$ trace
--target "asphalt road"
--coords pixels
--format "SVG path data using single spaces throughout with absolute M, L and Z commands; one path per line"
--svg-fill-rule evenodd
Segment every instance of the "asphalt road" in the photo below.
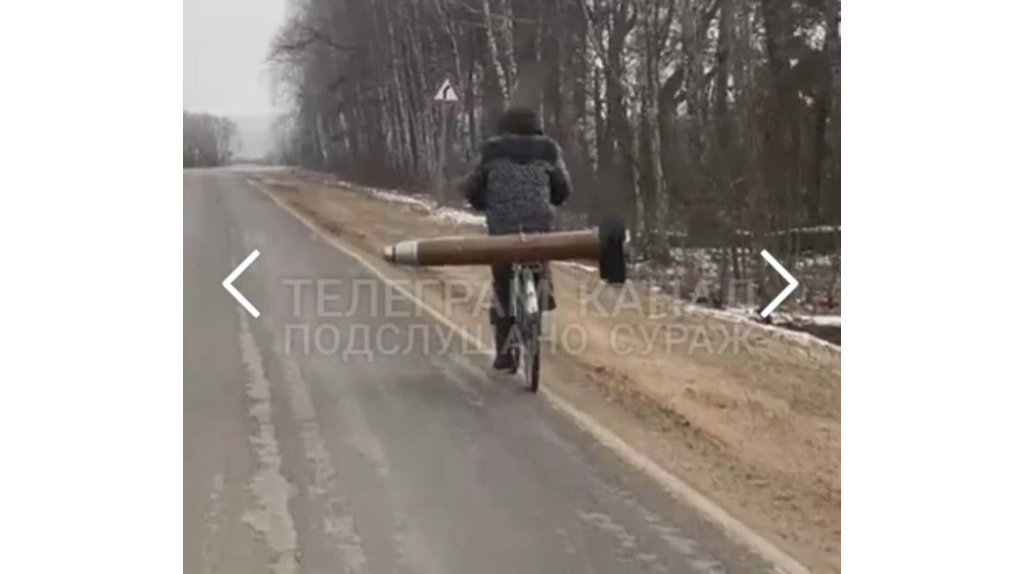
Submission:
M 509 376 L 489 373 L 488 358 L 469 353 L 426 314 L 418 317 L 409 301 L 367 297 L 370 292 L 384 293 L 383 286 L 357 261 L 329 245 L 247 182 L 244 174 L 222 170 L 184 171 L 184 572 L 381 572 L 481 573 L 486 572 L 768 572 L 770 567 L 604 448 L 538 396 L 529 394 Z M 262 313 L 254 319 L 221 286 L 221 281 L 256 248 L 262 254 L 234 284 Z M 365 340 L 388 351 L 388 355 L 343 352 L 365 350 Z M 326 297 L 316 298 L 318 280 Z

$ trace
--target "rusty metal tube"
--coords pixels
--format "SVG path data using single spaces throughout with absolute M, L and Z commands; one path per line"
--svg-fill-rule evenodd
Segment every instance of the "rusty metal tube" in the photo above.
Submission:
M 622 283 L 626 277 L 626 261 L 625 246 L 627 237 L 622 219 L 610 218 L 602 223 L 598 229 L 579 231 L 488 236 L 459 236 L 403 241 L 383 249 L 383 258 L 391 263 L 418 266 L 475 265 L 488 265 L 498 263 L 585 259 L 598 261 L 601 277 L 612 283 Z
M 585 231 L 489 236 L 460 236 L 406 241 L 384 248 L 384 258 L 393 263 L 408 265 L 487 265 L 495 263 L 518 261 L 541 261 L 575 259 L 596 259 L 600 257 L 601 245 L 598 231 L 594 229 Z

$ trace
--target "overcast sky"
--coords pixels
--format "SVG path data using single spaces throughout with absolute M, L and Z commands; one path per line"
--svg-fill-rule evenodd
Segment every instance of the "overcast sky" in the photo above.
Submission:
M 265 62 L 268 46 L 284 16 L 287 0 L 184 0 L 184 105 L 186 110 L 208 112 L 224 115 L 268 114 L 273 111 L 270 94 L 270 84 Z

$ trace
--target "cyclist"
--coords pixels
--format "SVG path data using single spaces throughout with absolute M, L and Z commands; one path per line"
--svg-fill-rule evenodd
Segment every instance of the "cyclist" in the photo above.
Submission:
M 488 232 L 492 235 L 545 232 L 552 231 L 554 213 L 552 207 L 562 205 L 571 193 L 571 181 L 558 144 L 543 133 L 539 116 L 530 108 L 513 107 L 504 112 L 498 122 L 497 135 L 484 143 L 476 167 L 464 184 L 463 192 L 473 208 L 485 212 Z M 511 264 L 492 264 L 493 300 L 490 319 L 495 331 L 496 355 L 493 365 L 494 369 L 507 370 L 514 367 L 508 342 L 513 319 L 506 312 L 509 308 Z M 542 310 L 555 309 L 547 267 L 538 285 Z

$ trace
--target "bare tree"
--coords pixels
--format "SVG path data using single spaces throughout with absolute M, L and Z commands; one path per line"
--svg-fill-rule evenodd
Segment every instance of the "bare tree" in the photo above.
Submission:
M 224 165 L 230 160 L 237 140 L 237 125 L 230 119 L 203 113 L 192 113 L 184 111 L 183 160 L 184 167 L 204 167 Z
M 568 206 L 594 219 L 611 212 L 626 215 L 645 257 L 667 261 L 672 246 L 724 248 L 732 276 L 764 280 L 758 257 L 744 261 L 762 246 L 790 260 L 813 244 L 793 229 L 837 228 L 840 220 L 840 0 L 358 0 L 297 0 L 270 51 L 290 106 L 288 156 L 305 166 L 371 182 L 446 189 L 490 132 L 497 113 L 514 102 L 537 106 L 551 135 L 561 142 L 579 191 Z M 429 99 L 446 78 L 456 86 L 461 99 L 449 116 Z

